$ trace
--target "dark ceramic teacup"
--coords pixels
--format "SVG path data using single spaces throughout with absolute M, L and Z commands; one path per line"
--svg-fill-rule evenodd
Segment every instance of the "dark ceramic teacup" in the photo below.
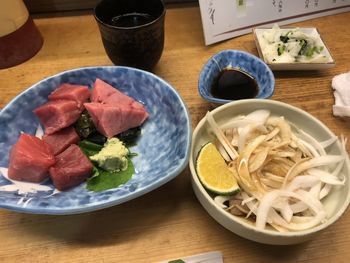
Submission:
M 150 0 L 146 1 L 132 0 L 103 0 L 95 7 L 94 14 L 99 27 L 104 47 L 108 56 L 115 65 L 124 65 L 143 69 L 150 70 L 156 65 L 160 58 L 164 47 L 164 30 L 165 6 L 161 0 Z

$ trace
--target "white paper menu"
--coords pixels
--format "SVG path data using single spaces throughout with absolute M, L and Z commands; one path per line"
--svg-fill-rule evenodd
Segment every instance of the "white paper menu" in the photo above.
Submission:
M 205 40 L 206 45 L 212 44 L 223 40 L 251 32 L 252 28 L 264 25 L 271 26 L 275 23 L 282 25 L 322 16 L 334 14 L 342 12 L 350 11 L 350 0 L 199 0 L 202 21 Z

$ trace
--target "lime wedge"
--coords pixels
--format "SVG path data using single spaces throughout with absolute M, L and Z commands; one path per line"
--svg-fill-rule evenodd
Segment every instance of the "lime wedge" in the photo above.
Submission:
M 215 193 L 222 195 L 232 195 L 239 191 L 239 187 L 233 173 L 229 170 L 227 165 L 225 161 L 213 143 L 206 143 L 201 149 L 197 158 L 196 167 L 197 174 L 203 186 L 208 190 Z

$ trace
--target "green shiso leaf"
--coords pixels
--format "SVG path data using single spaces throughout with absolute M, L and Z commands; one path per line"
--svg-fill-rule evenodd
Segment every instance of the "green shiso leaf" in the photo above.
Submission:
M 87 181 L 87 189 L 93 191 L 97 192 L 110 189 L 115 188 L 127 182 L 132 176 L 135 172 L 134 166 L 131 160 L 129 158 L 128 161 L 128 167 L 126 170 L 117 172 L 110 172 L 97 168 L 99 172 L 97 176 L 90 177 Z
M 128 167 L 126 170 L 117 172 L 106 171 L 93 164 L 93 176 L 87 180 L 87 189 L 93 191 L 97 192 L 101 191 L 115 188 L 127 182 L 132 176 L 135 172 L 134 166 L 130 158 L 137 154 L 131 153 L 128 158 Z M 103 146 L 94 143 L 87 140 L 79 141 L 79 146 L 85 155 L 89 157 L 98 153 L 103 147 Z
M 87 157 L 97 154 L 103 147 L 103 146 L 89 141 L 87 140 L 83 140 L 79 142 L 78 145 L 85 155 L 89 156 Z

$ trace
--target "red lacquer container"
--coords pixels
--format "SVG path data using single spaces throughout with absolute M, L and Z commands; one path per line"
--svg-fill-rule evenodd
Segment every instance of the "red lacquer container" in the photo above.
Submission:
M 8 68 L 19 64 L 33 57 L 41 48 L 43 44 L 43 39 L 40 33 L 29 14 L 27 9 L 22 0 L 1 0 L 0 17 L 0 69 Z

